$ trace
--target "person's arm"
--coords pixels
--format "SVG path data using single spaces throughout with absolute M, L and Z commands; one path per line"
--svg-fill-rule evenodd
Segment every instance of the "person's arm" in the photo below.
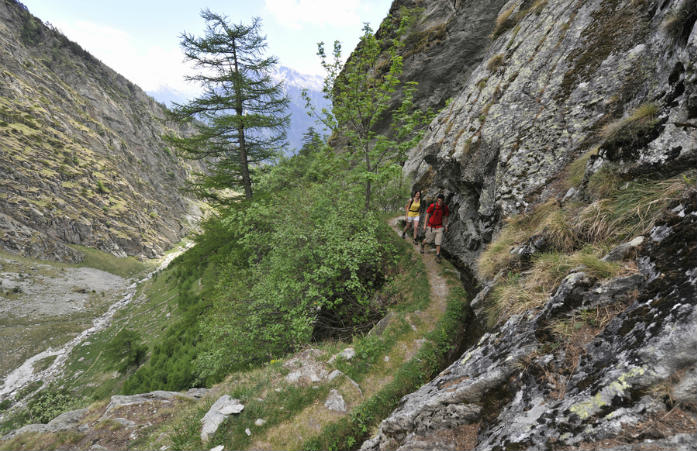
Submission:
M 405 208 L 405 216 L 408 216 L 409 210 L 412 200 L 409 200 L 406 205 Z
M 423 223 L 422 229 L 425 231 L 430 217 L 431 211 L 432 211 L 430 205 L 426 210 L 425 219 Z

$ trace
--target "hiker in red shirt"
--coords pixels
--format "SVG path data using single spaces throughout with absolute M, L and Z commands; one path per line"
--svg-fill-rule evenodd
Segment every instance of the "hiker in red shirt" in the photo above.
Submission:
M 435 243 L 436 247 L 436 260 L 439 264 L 441 260 L 440 250 L 443 238 L 443 234 L 447 229 L 448 218 L 450 213 L 448 207 L 444 203 L 444 194 L 438 194 L 436 203 L 432 203 L 428 208 L 426 212 L 426 219 L 424 222 L 423 228 L 426 233 L 424 239 L 421 244 L 420 252 L 424 254 L 424 243 Z

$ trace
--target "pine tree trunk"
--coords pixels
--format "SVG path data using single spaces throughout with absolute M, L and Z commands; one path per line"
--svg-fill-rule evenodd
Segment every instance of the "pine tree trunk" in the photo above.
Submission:
M 248 166 L 248 162 L 246 144 L 244 132 L 244 125 L 240 125 L 238 129 L 239 151 L 240 167 L 245 194 L 246 199 L 252 199 L 252 189 Z M 236 115 L 241 119 L 243 115 L 242 90 L 239 84 L 239 80 L 235 81 L 236 98 L 237 102 L 235 107 Z M 236 74 L 239 75 L 238 60 L 236 50 L 236 44 L 233 39 L 233 51 L 234 69 Z
M 246 145 L 244 137 L 244 127 L 238 128 L 239 138 L 240 151 L 239 153 L 241 169 L 243 184 L 245 192 L 245 199 L 252 199 L 252 193 L 251 180 L 249 175 L 247 159 Z M 237 114 L 241 116 L 241 111 Z

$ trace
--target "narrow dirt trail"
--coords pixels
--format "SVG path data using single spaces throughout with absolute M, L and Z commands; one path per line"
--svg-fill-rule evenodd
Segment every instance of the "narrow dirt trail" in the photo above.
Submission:
M 445 311 L 449 292 L 448 284 L 444 276 L 441 274 L 442 268 L 441 264 L 437 263 L 435 257 L 435 250 L 427 246 L 424 253 L 421 257 L 426 268 L 426 272 L 430 287 L 430 303 L 427 312 L 434 308 L 434 312 L 439 316 Z M 400 222 L 404 220 L 404 216 L 399 216 L 388 221 L 390 226 L 400 237 L 402 233 Z M 415 253 L 419 254 L 419 246 L 413 243 L 410 234 L 405 239 L 412 243 L 412 247 Z

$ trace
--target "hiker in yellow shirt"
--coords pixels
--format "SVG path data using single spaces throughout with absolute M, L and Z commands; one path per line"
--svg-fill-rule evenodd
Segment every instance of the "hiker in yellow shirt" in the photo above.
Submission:
M 418 227 L 420 216 L 420 207 L 421 193 L 418 189 L 409 200 L 405 207 L 406 219 L 406 223 L 402 234 L 402 238 L 405 238 L 407 230 L 411 223 L 413 226 L 413 239 L 415 243 L 417 239 Z

